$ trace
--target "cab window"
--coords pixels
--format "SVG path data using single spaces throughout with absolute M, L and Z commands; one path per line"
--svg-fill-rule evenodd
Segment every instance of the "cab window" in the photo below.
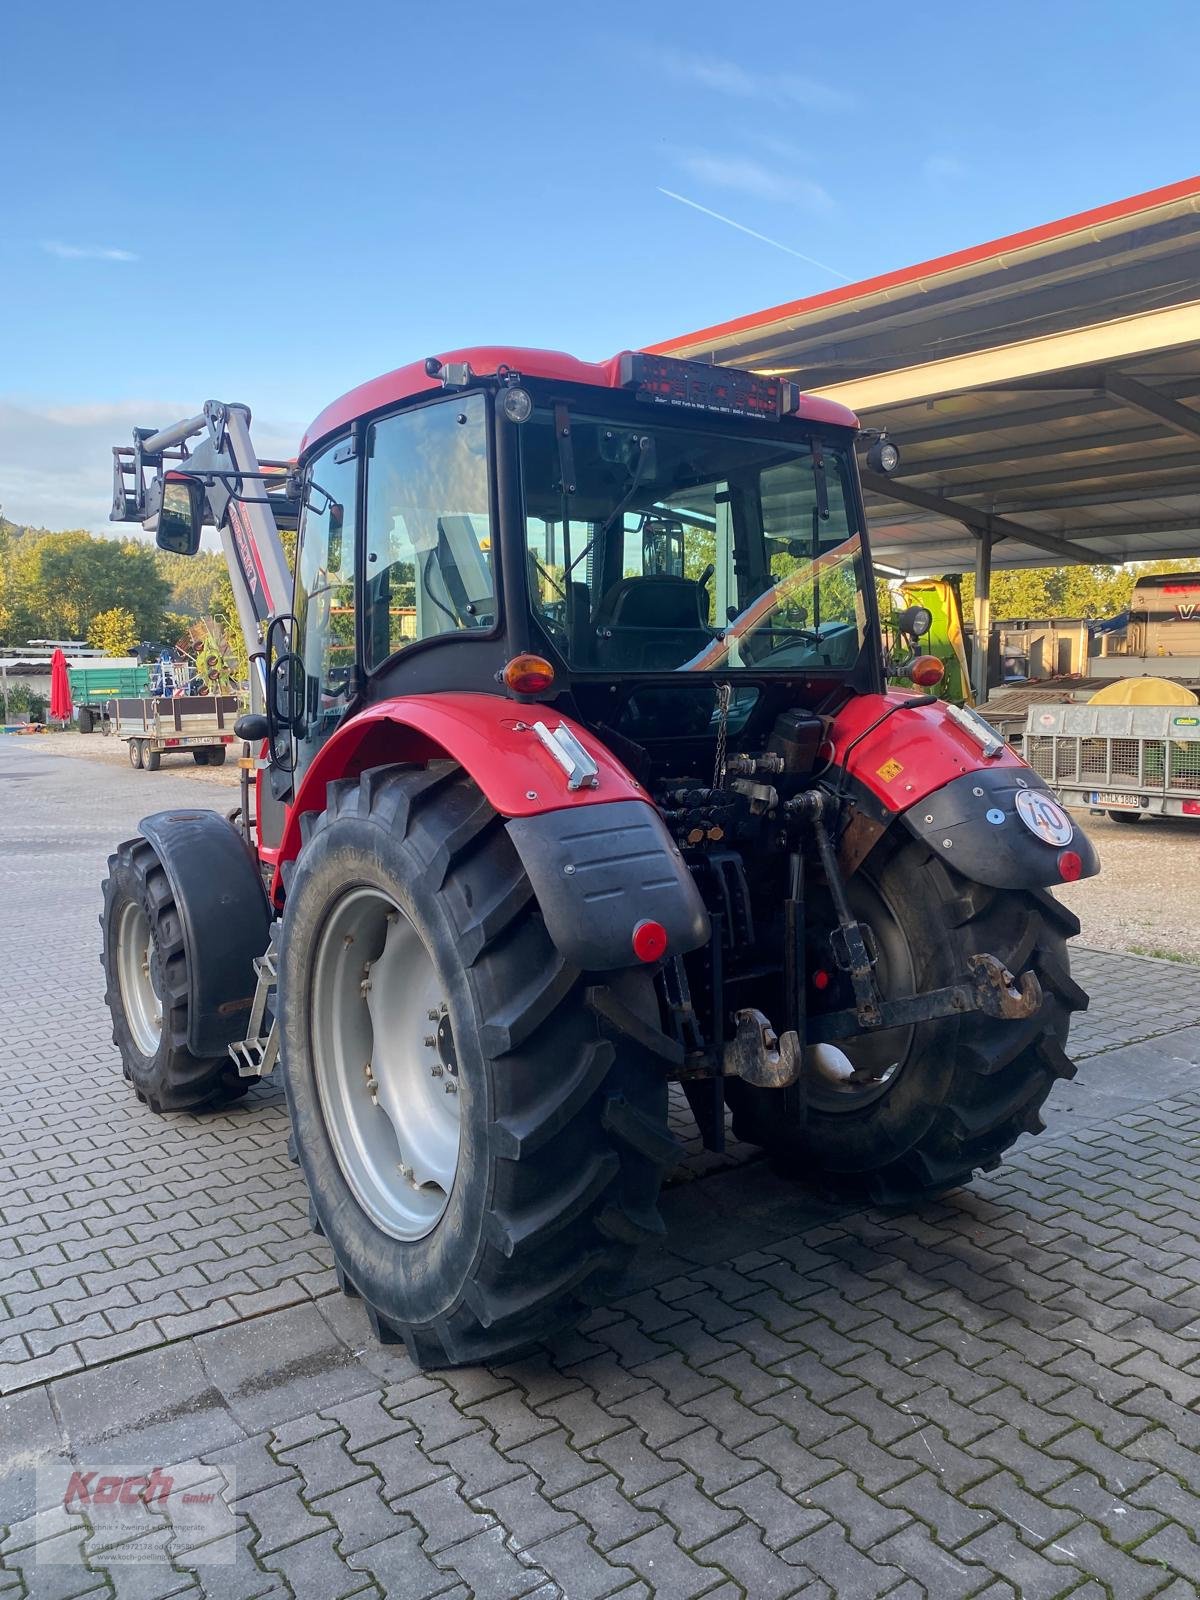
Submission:
M 489 507 L 486 400 L 480 393 L 456 397 L 384 418 L 368 429 L 366 456 L 366 651 L 368 668 L 374 668 L 413 643 L 442 635 L 489 632 L 496 624 L 495 569 Z
M 357 463 L 342 440 L 314 459 L 309 469 L 304 513 L 298 544 L 294 608 L 298 625 L 299 650 L 304 664 L 306 684 L 305 732 L 300 739 L 299 761 L 303 767 L 347 712 L 351 693 L 355 655 L 354 567 Z

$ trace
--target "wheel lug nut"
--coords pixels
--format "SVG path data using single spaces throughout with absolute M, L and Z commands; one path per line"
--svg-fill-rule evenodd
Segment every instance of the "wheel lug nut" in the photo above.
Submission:
M 439 1021 L 440 1013 L 436 1008 L 432 1008 L 427 1011 L 427 1019 L 430 1021 Z
M 445 1092 L 448 1094 L 456 1094 L 458 1091 L 458 1085 L 451 1079 L 445 1083 Z
M 444 1070 L 440 1063 L 432 1066 L 430 1070 L 433 1077 L 438 1078 L 443 1076 Z
M 437 1041 L 435 1035 L 426 1035 L 424 1038 L 424 1043 L 427 1048 L 435 1048 Z

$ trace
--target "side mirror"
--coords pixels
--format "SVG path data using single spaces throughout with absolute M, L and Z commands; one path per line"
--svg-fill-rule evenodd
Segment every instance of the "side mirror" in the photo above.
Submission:
M 267 687 L 268 717 L 274 728 L 292 733 L 302 733 L 304 722 L 306 683 L 303 665 L 300 657 L 292 651 L 276 658 L 272 663 Z
M 159 548 L 171 553 L 190 556 L 195 555 L 200 545 L 205 505 L 205 489 L 197 479 L 183 475 L 167 474 L 164 479 L 156 533 L 156 543 Z

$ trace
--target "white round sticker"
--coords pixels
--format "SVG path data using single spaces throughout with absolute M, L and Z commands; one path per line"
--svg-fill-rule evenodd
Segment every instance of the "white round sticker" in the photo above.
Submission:
M 1044 790 L 1027 789 L 1018 790 L 1015 802 L 1018 815 L 1030 832 L 1047 844 L 1058 847 L 1069 844 L 1073 837 L 1073 825 L 1063 808 Z

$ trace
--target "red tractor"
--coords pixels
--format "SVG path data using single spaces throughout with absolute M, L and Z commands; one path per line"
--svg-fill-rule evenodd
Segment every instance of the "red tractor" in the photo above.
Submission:
M 320 414 L 293 464 L 255 460 L 245 407 L 219 405 L 115 451 L 114 519 L 145 522 L 164 549 L 194 553 L 206 523 L 220 530 L 251 655 L 251 707 L 236 729 L 246 743 L 241 812 L 162 812 L 111 857 L 103 913 L 107 997 L 127 1079 L 154 1112 L 199 1106 L 281 1063 L 296 1154 L 345 1291 L 362 1296 L 377 1332 L 431 1366 L 491 1359 L 533 1344 L 611 1293 L 634 1246 L 661 1233 L 657 1191 L 678 1150 L 667 1124 L 668 1088 L 680 1082 L 707 1146 L 721 1148 L 728 1106 L 735 1131 L 798 1177 L 885 1203 L 945 1189 L 996 1163 L 1064 1076 L 1069 1015 L 1087 1000 L 1069 976 L 1066 940 L 1079 926 L 1049 890 L 1097 871 L 1095 852 L 1028 766 L 978 717 L 918 691 L 888 691 L 850 412 L 774 378 L 629 352 L 600 365 L 540 351 L 483 348 L 430 359 L 361 386 Z M 299 526 L 292 584 L 277 529 Z M 908 675 L 926 686 L 938 669 L 918 659 Z M 896 453 L 873 442 L 876 467 Z

